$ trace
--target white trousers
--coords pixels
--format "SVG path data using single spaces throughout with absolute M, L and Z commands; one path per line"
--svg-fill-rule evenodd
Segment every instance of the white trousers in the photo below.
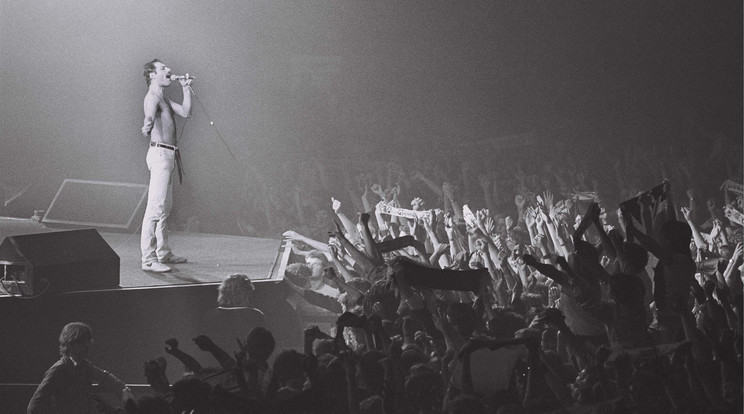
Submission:
M 150 172 L 150 178 L 147 205 L 143 220 L 141 238 L 142 264 L 148 264 L 169 257 L 171 252 L 168 242 L 168 230 L 167 219 L 170 213 L 172 205 L 172 196 L 173 172 L 175 168 L 175 151 L 169 149 L 157 147 L 150 147 L 146 159 L 147 165 Z

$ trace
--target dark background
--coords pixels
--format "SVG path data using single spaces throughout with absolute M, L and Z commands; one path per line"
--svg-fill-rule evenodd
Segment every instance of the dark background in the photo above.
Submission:
M 324 160 L 382 156 L 428 147 L 532 132 L 542 148 L 567 147 L 582 157 L 600 152 L 611 158 L 626 146 L 676 145 L 703 149 L 715 137 L 725 136 L 728 150 L 742 152 L 742 1 L 559 2 L 539 1 L 244 1 L 99 1 L 5 0 L 0 3 L 0 162 L 3 182 L 18 186 L 34 184 L 23 196 L 0 211 L 4 215 L 30 217 L 35 209 L 46 209 L 64 178 L 140 183 L 147 183 L 146 140 L 140 133 L 143 118 L 142 101 L 146 91 L 141 65 L 157 56 L 179 74 L 188 72 L 197 76 L 192 114 L 181 137 L 188 184 L 176 187 L 176 207 L 188 200 L 193 209 L 227 217 L 236 209 L 234 194 L 251 179 L 274 185 L 271 173 L 258 178 L 246 170 L 267 171 L 286 165 L 296 169 L 309 154 Z M 168 95 L 180 103 L 180 87 L 170 87 Z

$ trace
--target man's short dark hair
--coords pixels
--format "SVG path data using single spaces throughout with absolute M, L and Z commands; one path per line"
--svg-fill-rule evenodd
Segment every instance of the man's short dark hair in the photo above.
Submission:
M 307 253 L 306 259 L 316 259 L 320 260 L 324 264 L 328 263 L 328 259 L 326 255 L 322 252 L 317 250 L 313 250 Z
M 145 77 L 147 85 L 149 86 L 151 81 L 150 74 L 155 72 L 156 70 L 156 63 L 163 63 L 158 59 L 153 59 L 153 60 L 145 64 L 144 67 L 143 76 Z
M 92 340 L 92 329 L 87 324 L 80 322 L 72 322 L 64 326 L 60 334 L 59 341 L 59 350 L 61 355 L 67 356 L 71 347 L 75 344 L 84 343 Z

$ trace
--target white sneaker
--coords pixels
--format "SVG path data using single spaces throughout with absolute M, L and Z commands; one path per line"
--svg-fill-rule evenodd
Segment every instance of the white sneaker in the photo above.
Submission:
M 160 273 L 170 272 L 172 269 L 168 266 L 164 264 L 157 262 L 150 262 L 152 263 L 148 263 L 142 264 L 142 270 L 149 272 Z
M 179 256 L 172 254 L 171 254 L 167 257 L 159 260 L 160 263 L 175 263 L 173 264 L 185 263 L 187 262 L 187 258 Z

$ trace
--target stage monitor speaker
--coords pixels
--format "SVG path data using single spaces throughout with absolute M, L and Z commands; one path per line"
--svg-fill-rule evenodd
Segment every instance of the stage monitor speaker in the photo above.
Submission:
M 0 277 L 3 286 L 8 293 L 21 296 L 34 296 L 47 293 L 97 289 L 118 287 L 120 280 L 120 258 L 95 229 L 75 230 L 12 236 L 6 237 L 0 245 L 0 264 L 3 268 Z

